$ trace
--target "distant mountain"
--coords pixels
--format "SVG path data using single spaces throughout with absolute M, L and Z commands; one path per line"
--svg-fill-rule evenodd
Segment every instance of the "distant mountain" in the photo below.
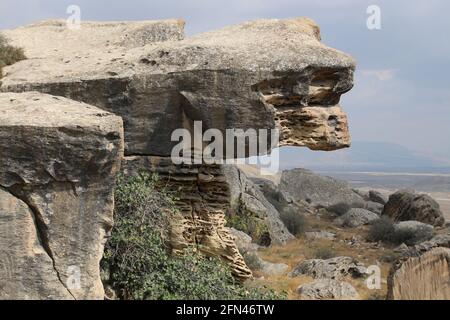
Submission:
M 352 171 L 417 172 L 450 173 L 450 160 L 445 160 L 439 159 L 430 155 L 425 155 L 418 153 L 398 144 L 382 142 L 375 142 L 357 141 L 352 143 L 351 148 L 332 152 L 325 152 L 313 151 L 303 148 L 286 147 L 280 149 L 280 166 L 282 170 L 301 167 L 319 171 Z

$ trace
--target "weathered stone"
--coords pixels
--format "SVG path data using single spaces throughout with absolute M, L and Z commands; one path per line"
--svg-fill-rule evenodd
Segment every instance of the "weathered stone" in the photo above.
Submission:
M 384 206 L 387 203 L 388 199 L 388 198 L 379 192 L 374 190 L 370 190 L 368 195 L 370 200 L 374 202 L 378 203 Z
M 382 204 L 376 202 L 370 201 L 368 201 L 364 203 L 364 209 L 366 209 L 375 213 L 379 215 L 381 215 L 382 212 L 384 207 Z
M 419 256 L 402 258 L 394 264 L 390 271 L 388 279 L 388 299 L 395 300 L 450 300 L 450 248 L 439 247 L 423 253 Z
M 365 267 L 354 259 L 349 257 L 336 257 L 326 260 L 316 259 L 306 260 L 298 264 L 289 274 L 290 277 L 296 277 L 302 275 L 307 275 L 317 279 L 323 278 L 340 280 L 350 275 L 355 278 L 363 276 L 366 271 Z
M 173 225 L 170 234 L 170 245 L 175 252 L 184 249 L 188 246 L 195 245 L 199 251 L 205 254 L 219 257 L 228 264 L 236 277 L 243 280 L 250 278 L 252 275 L 236 245 L 234 236 L 226 226 L 226 216 L 230 214 L 231 206 L 231 188 L 223 171 L 224 167 L 220 165 L 174 165 L 170 158 L 134 156 L 135 157 L 125 157 L 122 166 L 125 175 L 132 175 L 142 170 L 158 174 L 160 183 L 168 189 L 176 193 L 177 198 L 176 204 L 183 218 Z
M 305 235 L 306 239 L 311 240 L 325 239 L 329 240 L 333 240 L 336 238 L 336 234 L 334 233 L 323 231 L 319 231 L 315 232 L 306 232 Z
M 336 180 L 332 178 L 315 174 L 309 170 L 301 169 L 295 169 L 293 170 L 283 171 L 279 187 L 281 191 L 289 195 L 296 201 L 306 201 L 317 206 L 328 207 L 328 206 L 340 203 L 346 203 L 350 204 L 355 203 L 362 203 L 363 199 L 351 189 L 346 182 Z
M 311 283 L 302 285 L 297 289 L 301 299 L 306 300 L 359 300 L 359 295 L 354 287 L 350 284 L 346 282 L 341 282 L 336 280 L 328 279 L 320 279 Z
M 436 226 L 443 226 L 445 223 L 445 219 L 441 211 L 438 203 L 434 199 L 427 195 L 423 194 L 417 194 L 407 191 L 398 191 L 389 197 L 389 201 L 385 206 L 382 215 L 385 215 L 391 218 L 395 221 L 408 221 L 413 220 L 418 221 Z
M 348 212 L 334 220 L 334 223 L 339 226 L 352 228 L 364 225 L 370 224 L 379 219 L 379 217 L 376 213 L 369 211 L 365 209 L 357 208 L 351 208 Z
M 238 248 L 241 253 L 253 252 L 257 251 L 259 246 L 255 243 L 252 242 L 252 238 L 244 232 L 237 230 L 233 228 L 229 228 L 230 233 L 231 233 Z
M 170 156 L 172 149 L 178 142 L 170 142 L 173 129 L 185 128 L 191 131 L 194 120 L 203 121 L 203 130 L 214 128 L 224 131 L 228 128 L 249 129 L 281 129 L 281 145 L 305 146 L 315 150 L 333 150 L 348 147 L 350 143 L 346 117 L 339 105 L 340 96 L 352 88 L 355 63 L 350 56 L 321 44 L 319 27 L 309 19 L 261 20 L 243 23 L 178 41 L 182 36 L 180 21 L 128 23 L 87 23 L 79 30 L 70 30 L 61 22 L 47 22 L 5 32 L 13 44 L 24 48 L 28 59 L 6 68 L 1 91 L 25 91 L 34 90 L 64 96 L 91 104 L 124 117 L 126 154 Z
M 267 235 L 262 237 L 266 239 L 253 239 L 268 245 L 273 244 L 278 245 L 282 245 L 295 238 L 287 229 L 280 219 L 280 214 L 277 210 L 267 199 L 257 186 L 239 169 L 235 166 L 229 165 L 223 167 L 223 171 L 226 177 L 231 193 L 231 197 L 230 201 L 231 207 L 230 215 L 239 215 L 242 217 L 248 217 L 260 220 L 267 230 Z
M 103 299 L 104 294 L 99 272 L 99 264 L 107 234 L 112 227 L 113 189 L 123 153 L 123 135 L 122 120 L 118 117 L 95 107 L 61 98 L 31 92 L 22 94 L 0 94 L 0 185 L 2 192 L 0 204 L 0 248 L 7 265 L 10 258 L 12 265 L 11 274 L 20 276 L 9 278 L 0 291 L 0 297 L 40 299 L 48 298 Z

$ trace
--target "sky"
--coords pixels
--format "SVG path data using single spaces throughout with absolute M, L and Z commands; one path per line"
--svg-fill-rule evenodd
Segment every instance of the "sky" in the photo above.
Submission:
M 29 23 L 50 18 L 67 18 L 66 10 L 69 5 L 78 5 L 81 9 L 81 20 L 146 20 L 172 18 L 183 18 L 186 22 L 186 35 L 191 35 L 227 25 L 260 18 L 285 18 L 307 16 L 315 20 L 321 26 L 323 43 L 352 55 L 358 62 L 354 89 L 342 97 L 341 104 L 349 116 L 351 137 L 356 141 L 373 141 L 396 143 L 419 152 L 448 160 L 450 156 L 450 70 L 450 0 L 387 0 L 383 1 L 349 0 L 228 0 L 224 1 L 204 0 L 129 0 L 125 1 L 103 0 L 0 0 L 0 29 L 12 28 Z M 369 16 L 366 11 L 369 5 L 377 5 L 381 10 L 381 30 L 368 30 L 366 23 Z

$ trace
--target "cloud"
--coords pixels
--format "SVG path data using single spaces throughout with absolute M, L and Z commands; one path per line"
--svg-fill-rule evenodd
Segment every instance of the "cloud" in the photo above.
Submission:
M 381 69 L 379 70 L 362 70 L 361 73 L 365 76 L 375 76 L 378 80 L 383 81 L 387 81 L 393 79 L 396 71 L 395 69 Z

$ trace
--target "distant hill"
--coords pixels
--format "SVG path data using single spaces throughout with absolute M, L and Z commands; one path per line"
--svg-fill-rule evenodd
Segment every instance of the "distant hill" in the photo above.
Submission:
M 282 170 L 301 167 L 321 171 L 371 171 L 380 172 L 419 172 L 450 173 L 450 160 L 444 160 L 428 155 L 420 154 L 395 143 L 357 141 L 352 143 L 351 148 L 332 152 L 324 152 L 312 151 L 305 148 L 299 148 L 287 147 L 280 149 L 280 166 Z

